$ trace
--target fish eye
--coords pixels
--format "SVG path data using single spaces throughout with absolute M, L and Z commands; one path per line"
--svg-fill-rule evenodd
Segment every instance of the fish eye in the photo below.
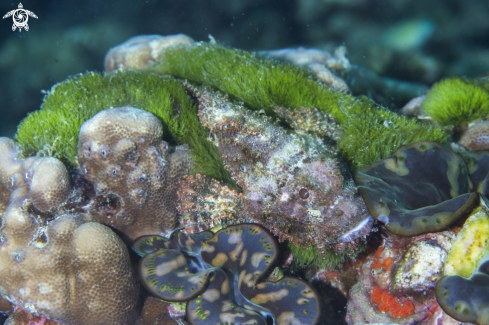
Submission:
M 299 197 L 304 200 L 308 199 L 309 197 L 309 191 L 305 188 L 301 188 L 303 189 L 300 189 L 299 193 Z

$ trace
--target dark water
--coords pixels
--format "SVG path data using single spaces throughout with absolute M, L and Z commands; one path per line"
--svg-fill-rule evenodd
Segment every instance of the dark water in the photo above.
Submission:
M 489 71 L 489 2 L 477 0 L 452 0 L 438 1 L 412 0 L 309 0 L 271 1 L 246 0 L 204 1 L 185 0 L 177 1 L 92 1 L 83 2 L 49 1 L 23 1 L 24 8 L 35 13 L 39 19 L 29 17 L 29 31 L 12 31 L 12 18 L 0 20 L 0 136 L 13 136 L 17 124 L 28 112 L 39 108 L 42 98 L 41 91 L 71 75 L 89 70 L 102 70 L 103 58 L 107 50 L 132 36 L 142 34 L 168 34 L 184 33 L 198 40 L 207 40 L 209 34 L 224 44 L 248 50 L 261 50 L 303 46 L 330 50 L 339 45 L 347 45 L 351 63 L 368 67 L 381 75 L 428 84 L 450 75 L 480 76 Z M 18 2 L 2 1 L 0 7 L 2 15 L 18 7 Z

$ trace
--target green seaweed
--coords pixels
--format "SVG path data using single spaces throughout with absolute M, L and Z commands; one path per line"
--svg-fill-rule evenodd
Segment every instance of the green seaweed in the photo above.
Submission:
M 364 251 L 366 247 L 365 242 L 360 241 L 355 249 L 352 249 L 348 247 L 339 253 L 336 253 L 332 247 L 326 249 L 325 254 L 321 253 L 315 246 L 302 247 L 304 246 L 297 246 L 289 242 L 287 246 L 293 256 L 293 261 L 289 268 L 294 271 L 310 266 L 316 266 L 323 269 L 335 269 L 341 267 L 345 261 L 356 258 L 357 255 Z
M 449 78 L 441 81 L 435 84 L 427 95 L 423 103 L 422 109 L 423 113 L 431 117 L 437 123 L 441 125 L 456 125 L 465 124 L 480 119 L 486 119 L 489 115 L 489 95 L 481 86 L 487 88 L 487 85 L 481 81 L 475 81 L 465 80 L 458 78 Z
M 261 58 L 249 52 L 227 48 L 216 44 L 199 43 L 195 45 L 189 45 L 172 47 L 163 53 L 161 63 L 150 70 L 162 74 L 169 74 L 178 78 L 184 78 L 197 83 L 213 86 L 245 103 L 249 108 L 266 110 L 267 114 L 274 115 L 272 106 L 276 105 L 296 109 L 300 107 L 315 107 L 333 116 L 343 129 L 343 134 L 338 144 L 344 158 L 353 167 L 357 168 L 389 156 L 398 146 L 410 144 L 423 140 L 444 142 L 448 136 L 442 129 L 422 124 L 398 115 L 377 105 L 366 97 L 357 98 L 328 88 L 314 81 L 307 70 L 287 64 Z
M 163 124 L 164 132 L 164 139 L 170 142 L 180 144 L 186 143 L 192 149 L 191 153 L 194 161 L 194 172 L 206 175 L 234 186 L 229 174 L 226 170 L 217 150 L 210 142 L 206 140 L 207 134 L 198 119 L 196 106 L 189 98 L 184 88 L 177 80 L 166 80 L 160 77 L 140 72 L 126 71 L 104 75 L 93 72 L 78 75 L 54 86 L 46 93 L 41 109 L 30 114 L 20 123 L 15 137 L 22 149 L 25 156 L 39 155 L 52 156 L 59 158 L 70 167 L 78 167 L 77 150 L 79 130 L 83 123 L 100 111 L 113 107 L 130 106 L 143 109 L 156 115 Z

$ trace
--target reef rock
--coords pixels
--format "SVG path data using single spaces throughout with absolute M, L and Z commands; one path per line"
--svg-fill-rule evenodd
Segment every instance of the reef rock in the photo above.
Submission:
M 372 221 L 351 177 L 347 174 L 342 174 L 342 168 L 334 147 L 326 144 L 322 139 L 316 135 L 303 132 L 288 132 L 283 128 L 272 122 L 272 119 L 233 103 L 225 96 L 207 89 L 200 90 L 190 89 L 199 100 L 199 115 L 201 122 L 209 131 L 209 140 L 217 147 L 227 169 L 235 181 L 242 189 L 242 193 L 222 189 L 222 185 L 209 181 L 210 186 L 195 187 L 196 180 L 187 178 L 187 185 L 181 186 L 188 189 L 197 188 L 197 190 L 179 193 L 179 211 L 185 214 L 193 215 L 204 230 L 211 226 L 216 215 L 215 210 L 220 209 L 227 218 L 226 223 L 234 223 L 246 221 L 262 224 L 278 236 L 280 241 L 289 240 L 297 245 L 315 245 L 319 251 L 324 251 L 326 245 L 344 242 L 350 242 L 369 233 Z M 239 220 L 234 219 L 237 213 Z
M 435 283 L 442 275 L 443 266 L 447 257 L 448 251 L 455 236 L 452 230 L 438 233 L 432 233 L 408 238 L 391 235 L 385 239 L 374 255 L 367 258 L 357 283 L 350 290 L 347 311 L 347 324 L 387 323 L 392 324 L 437 324 L 436 319 L 447 316 L 442 313 L 436 313 L 438 306 L 435 297 Z
M 66 325 L 82 325 L 133 324 L 137 315 L 136 310 L 139 293 L 139 285 L 131 265 L 127 248 L 111 229 L 98 223 L 81 223 L 75 216 L 65 215 L 48 222 L 29 214 L 29 203 L 12 203 L 3 216 L 2 221 L 0 251 L 0 294 L 14 304 L 20 306 L 32 314 L 60 322 Z
M 106 72 L 111 72 L 120 69 L 131 69 L 140 70 L 148 67 L 160 61 L 162 51 L 171 46 L 179 44 L 189 44 L 194 43 L 194 40 L 185 34 L 177 34 L 175 35 L 162 36 L 160 35 L 144 35 L 132 37 L 123 43 L 109 50 L 105 58 L 105 68 Z
M 189 172 L 191 160 L 186 146 L 179 146 L 170 154 L 168 144 L 162 140 L 163 126 L 156 116 L 143 110 L 130 107 L 121 107 L 104 110 L 85 122 L 80 129 L 78 161 L 80 165 L 80 172 L 84 178 L 93 184 L 97 199 L 92 200 L 92 206 L 86 207 L 85 219 L 100 222 L 117 228 L 132 239 L 145 235 L 169 233 L 175 226 L 177 213 L 176 204 L 178 180 Z M 113 202 L 107 207 L 100 208 L 93 205 L 106 201 Z
M 470 126 L 463 134 L 458 142 L 462 146 L 469 150 L 489 150 L 489 121 L 483 121 Z

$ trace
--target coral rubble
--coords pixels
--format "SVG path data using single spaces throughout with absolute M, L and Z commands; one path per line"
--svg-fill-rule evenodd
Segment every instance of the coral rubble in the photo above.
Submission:
M 174 229 L 176 222 L 176 199 L 179 180 L 191 170 L 191 160 L 187 146 L 179 146 L 170 155 L 168 144 L 162 140 L 163 126 L 156 116 L 143 110 L 130 107 L 121 107 L 102 111 L 84 123 L 80 128 L 78 161 L 82 175 L 93 184 L 96 196 L 103 196 L 118 201 L 115 210 L 110 213 L 103 211 L 88 212 L 96 221 L 113 226 L 134 240 L 144 234 L 161 234 Z

